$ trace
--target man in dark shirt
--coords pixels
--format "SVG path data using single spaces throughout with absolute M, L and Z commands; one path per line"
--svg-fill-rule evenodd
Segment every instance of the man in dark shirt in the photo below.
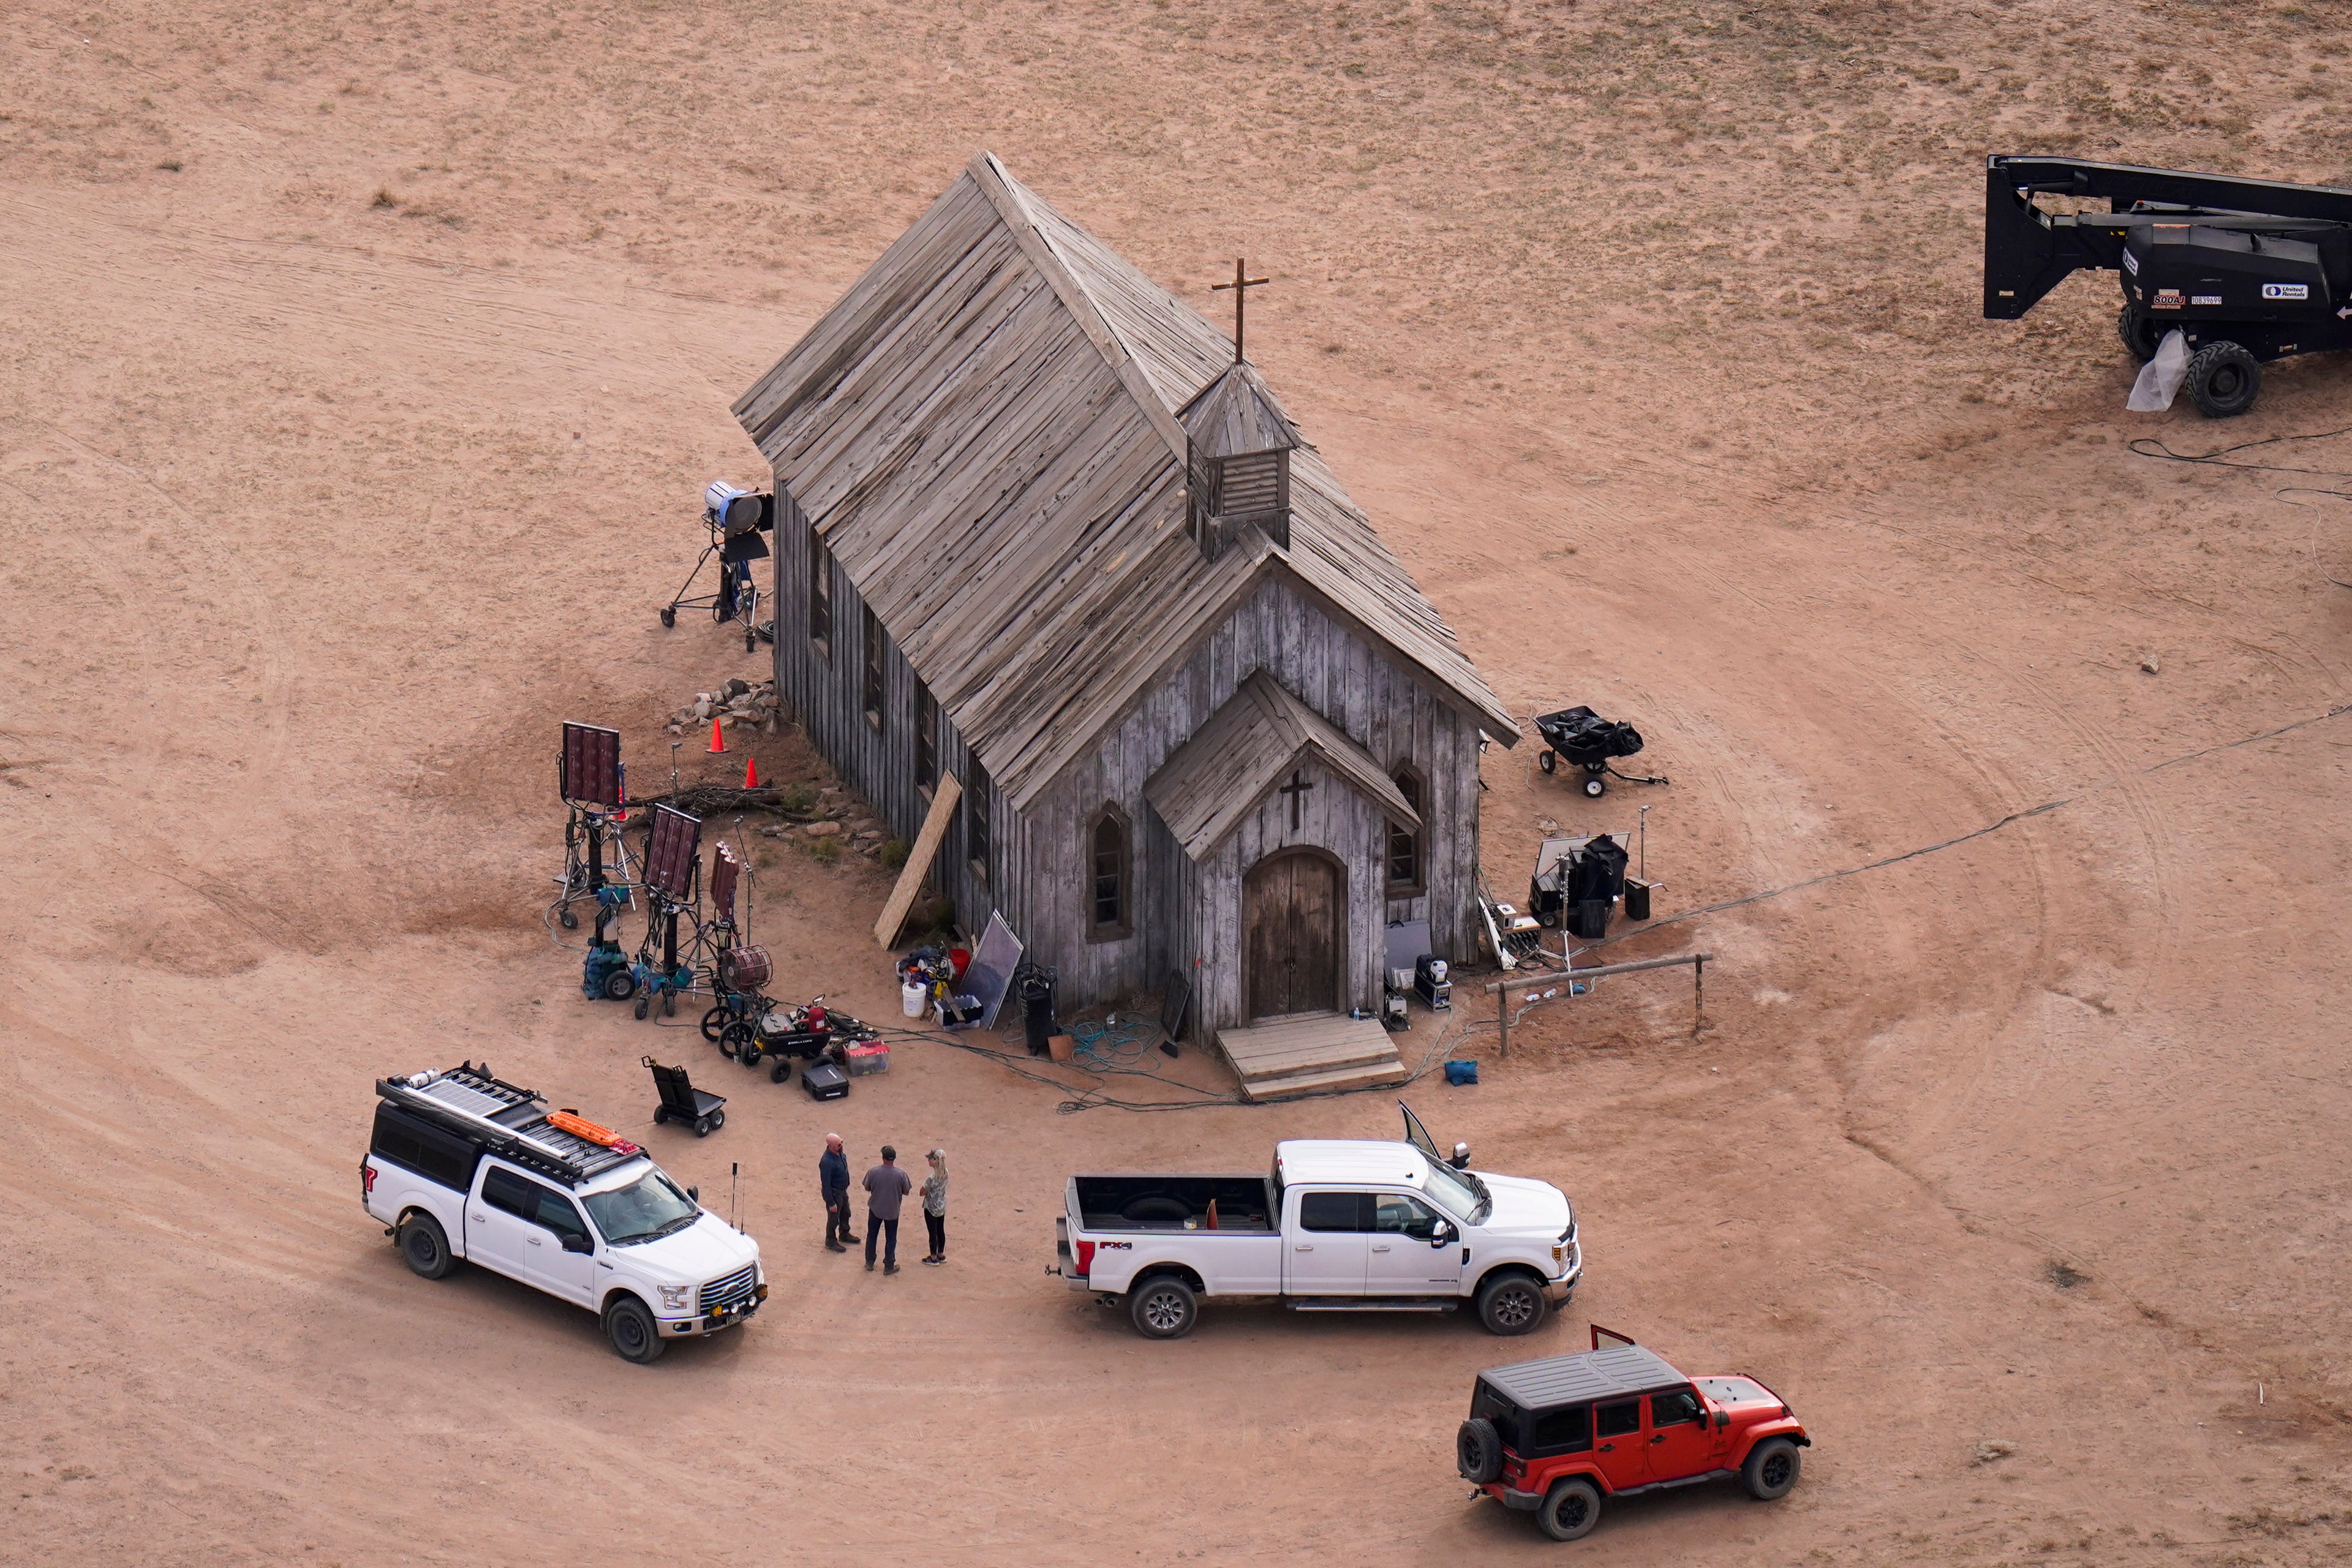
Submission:
M 826 1147 L 819 1163 L 821 1194 L 826 1210 L 825 1245 L 828 1250 L 842 1252 L 860 1239 L 850 1231 L 850 1171 L 839 1133 L 827 1133 Z
M 895 1163 L 895 1148 L 887 1144 L 881 1149 L 882 1163 L 868 1170 L 862 1182 L 869 1195 L 869 1226 L 865 1244 L 866 1270 L 873 1270 L 877 1239 L 885 1239 L 884 1258 L 886 1276 L 899 1272 L 895 1258 L 902 1200 L 914 1188 L 910 1177 Z

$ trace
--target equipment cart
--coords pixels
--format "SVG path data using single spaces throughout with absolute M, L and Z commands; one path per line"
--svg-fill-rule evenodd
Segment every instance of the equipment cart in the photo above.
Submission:
M 698 1137 L 703 1137 L 725 1124 L 724 1098 L 692 1087 L 688 1070 L 682 1066 L 660 1066 L 650 1057 L 644 1057 L 641 1063 L 651 1071 L 660 1098 L 653 1116 L 656 1125 L 674 1121 L 691 1127 Z
M 1537 717 L 1534 722 L 1548 749 L 1538 753 L 1538 763 L 1545 773 L 1553 773 L 1560 758 L 1585 772 L 1582 793 L 1596 799 L 1606 793 L 1606 775 L 1616 773 L 1610 765 L 1612 759 L 1631 756 L 1643 749 L 1643 739 L 1632 723 L 1601 719 L 1591 708 L 1580 706 Z M 1668 782 L 1664 777 L 1643 777 L 1615 773 L 1629 782 L 1661 784 Z

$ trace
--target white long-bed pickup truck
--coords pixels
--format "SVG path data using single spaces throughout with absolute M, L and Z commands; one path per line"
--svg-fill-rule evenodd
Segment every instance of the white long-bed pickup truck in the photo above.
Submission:
M 1468 1170 L 1466 1145 L 1444 1158 L 1411 1110 L 1402 1103 L 1406 1141 L 1286 1141 L 1277 1144 L 1270 1175 L 1079 1174 L 1066 1184 L 1065 1214 L 1057 1217 L 1057 1272 L 1073 1290 L 1093 1291 L 1105 1304 L 1124 1303 L 1138 1331 L 1157 1339 L 1176 1339 L 1193 1328 L 1202 1297 L 1276 1298 L 1301 1310 L 1450 1310 L 1474 1301 L 1484 1327 L 1499 1336 L 1529 1333 L 1574 1289 L 1582 1266 L 1575 1216 L 1566 1194 L 1546 1182 Z

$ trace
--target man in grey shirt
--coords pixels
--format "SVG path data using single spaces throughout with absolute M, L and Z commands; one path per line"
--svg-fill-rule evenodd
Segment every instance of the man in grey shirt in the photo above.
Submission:
M 887 1144 L 881 1149 L 882 1163 L 868 1170 L 862 1184 L 869 1194 L 869 1224 L 865 1244 L 866 1270 L 874 1269 L 877 1239 L 884 1241 L 884 1273 L 893 1275 L 899 1271 L 895 1258 L 902 1200 L 914 1188 L 910 1177 L 895 1163 L 895 1147 Z

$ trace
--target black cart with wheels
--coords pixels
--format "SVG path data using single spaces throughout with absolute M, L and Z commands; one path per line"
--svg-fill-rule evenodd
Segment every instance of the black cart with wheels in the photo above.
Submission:
M 1632 723 L 1601 719 L 1591 708 L 1580 706 L 1537 717 L 1534 722 L 1548 749 L 1538 753 L 1538 763 L 1546 773 L 1552 773 L 1562 758 L 1585 773 L 1581 789 L 1587 796 L 1598 798 L 1606 793 L 1606 776 L 1613 773 L 1611 761 L 1640 752 L 1645 742 Z M 1616 774 L 1632 782 L 1660 784 L 1667 782 L 1663 776 L 1652 778 Z
M 724 1026 L 719 1042 L 721 1054 L 754 1069 L 764 1060 L 772 1063 L 771 1080 L 782 1084 L 790 1079 L 793 1058 L 813 1062 L 839 1059 L 841 1049 L 848 1045 L 870 1042 L 879 1037 L 877 1031 L 845 1013 L 825 1007 L 822 995 L 804 1007 L 776 1007 Z
M 662 1066 L 647 1056 L 641 1062 L 652 1073 L 660 1099 L 653 1116 L 657 1125 L 674 1121 L 690 1127 L 698 1137 L 703 1137 L 725 1124 L 725 1098 L 694 1088 L 684 1066 Z

